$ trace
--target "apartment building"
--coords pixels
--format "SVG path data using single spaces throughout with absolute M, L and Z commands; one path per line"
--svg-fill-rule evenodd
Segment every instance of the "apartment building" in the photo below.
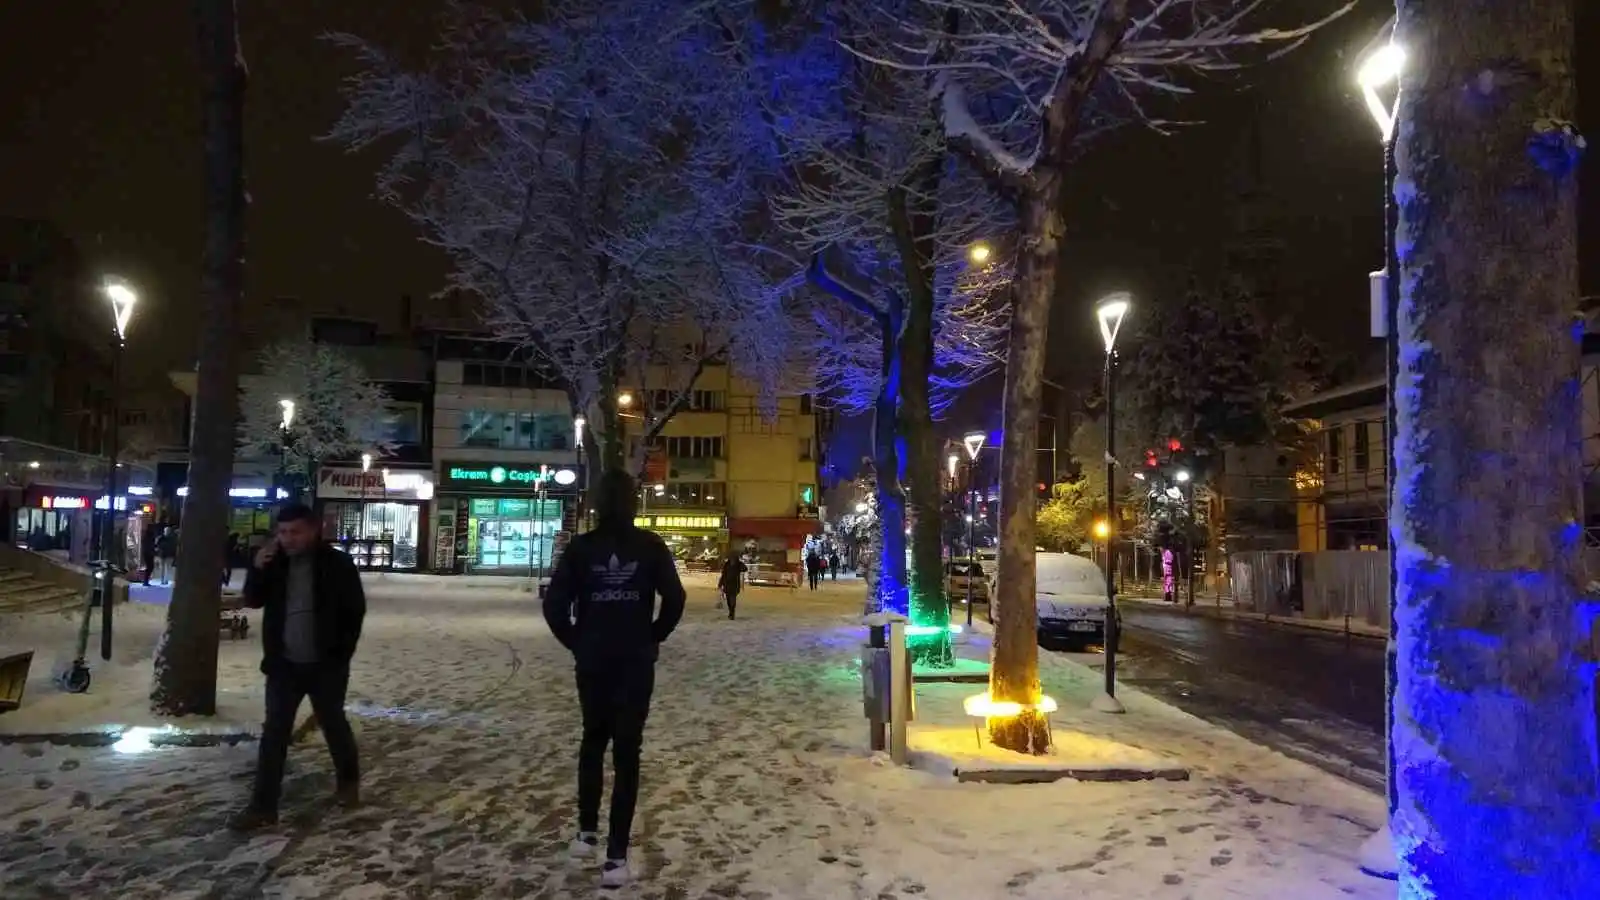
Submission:
M 820 531 L 818 414 L 810 395 L 780 397 L 764 410 L 757 386 L 737 376 L 727 365 L 713 365 L 700 376 L 684 410 L 674 415 L 646 450 L 646 481 L 641 514 L 642 524 L 664 535 L 680 560 L 709 563 L 732 551 L 769 564 L 797 564 L 806 538 Z M 671 401 L 668 390 L 648 385 L 628 392 L 632 404 L 662 409 Z M 644 418 L 626 417 L 634 442 Z

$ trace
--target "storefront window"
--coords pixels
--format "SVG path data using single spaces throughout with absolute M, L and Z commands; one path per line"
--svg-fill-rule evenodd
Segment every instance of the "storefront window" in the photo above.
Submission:
M 667 482 L 663 494 L 650 496 L 647 501 L 650 506 L 721 507 L 726 505 L 725 483 L 721 482 Z
M 347 548 L 360 567 L 371 568 L 414 569 L 418 567 L 418 543 L 421 507 L 416 503 L 351 501 L 324 504 L 324 533 L 326 538 Z
M 558 499 L 537 500 L 524 498 L 476 498 L 468 501 L 467 515 L 468 555 L 475 569 L 515 569 L 527 571 L 545 571 L 553 565 L 556 536 L 562 529 L 563 501 Z
M 55 550 L 68 551 L 71 545 L 71 525 L 72 513 L 32 508 L 21 508 L 16 511 L 16 523 L 15 540 L 18 545 L 39 552 Z

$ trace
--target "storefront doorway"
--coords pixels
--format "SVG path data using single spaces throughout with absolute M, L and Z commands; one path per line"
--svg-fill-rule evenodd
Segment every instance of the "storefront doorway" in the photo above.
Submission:
M 466 503 L 469 571 L 487 573 L 546 573 L 555 560 L 556 538 L 562 529 L 564 501 L 556 498 L 472 498 Z
M 351 555 L 359 568 L 375 569 L 416 570 L 419 564 L 419 534 L 422 504 L 415 502 L 354 502 L 325 502 L 323 509 L 324 535 Z

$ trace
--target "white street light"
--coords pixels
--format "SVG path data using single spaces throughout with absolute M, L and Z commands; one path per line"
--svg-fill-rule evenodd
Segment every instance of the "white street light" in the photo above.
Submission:
M 1192 475 L 1186 470 L 1180 469 L 1174 473 L 1175 480 L 1180 483 L 1185 483 L 1189 481 Z
M 1403 47 L 1395 43 L 1391 41 L 1372 51 L 1363 61 L 1358 71 L 1357 79 L 1370 114 L 1379 127 L 1383 138 L 1386 142 L 1392 137 L 1397 111 L 1394 105 L 1384 103 L 1378 93 L 1379 89 L 1397 81 L 1404 70 L 1407 58 Z
M 119 342 L 125 339 L 127 327 L 134 307 L 138 300 L 138 294 L 127 283 L 119 279 L 108 279 L 103 290 L 113 309 L 115 331 Z
M 963 443 L 970 459 L 975 460 L 978 454 L 983 448 L 986 438 L 986 434 L 981 431 L 974 431 L 966 434 L 963 439 Z
M 947 465 L 948 475 L 952 482 L 955 480 L 960 457 L 955 453 L 950 453 L 947 458 Z
M 1111 354 L 1114 350 L 1116 340 L 1122 323 L 1131 306 L 1132 296 L 1127 292 L 1116 292 L 1106 296 L 1099 301 L 1095 311 L 1106 353 Z
M 855 511 L 859 514 L 864 514 L 868 508 L 868 504 L 864 502 L 858 502 L 855 506 Z
M 622 391 L 617 398 L 618 407 L 626 408 L 632 405 L 634 398 L 632 393 L 628 391 Z
M 285 399 L 281 399 L 279 403 L 281 411 L 281 426 L 283 430 L 288 431 L 292 426 L 296 411 L 296 405 L 293 400 Z
M 971 246 L 968 253 L 969 257 L 972 262 L 980 265 L 985 263 L 991 258 L 992 252 L 990 247 L 987 244 L 979 242 Z
M 574 416 L 574 444 L 575 448 L 581 448 L 583 445 L 583 438 L 586 425 L 586 419 L 583 415 Z
M 367 473 L 370 469 L 372 461 L 372 455 L 369 453 L 363 453 L 360 458 L 363 474 Z

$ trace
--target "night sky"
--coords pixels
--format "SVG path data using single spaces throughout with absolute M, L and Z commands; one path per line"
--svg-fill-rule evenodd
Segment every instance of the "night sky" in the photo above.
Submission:
M 1200 96 L 1172 112 L 1200 122 L 1172 137 L 1126 131 L 1093 148 L 1076 173 L 1067 271 L 1052 341 L 1052 373 L 1074 383 L 1099 367 L 1091 309 L 1093 298 L 1111 288 L 1130 288 L 1141 298 L 1181 290 L 1186 270 L 1216 268 L 1232 226 L 1237 188 L 1249 181 L 1247 144 L 1253 121 L 1260 127 L 1268 226 L 1286 243 L 1283 307 L 1335 349 L 1359 353 L 1366 325 L 1366 275 L 1381 259 L 1381 147 L 1353 82 L 1354 56 L 1393 10 L 1385 0 L 1369 0 L 1286 59 L 1200 88 Z M 154 368 L 181 365 L 192 358 L 201 235 L 199 97 L 188 3 L 129 3 L 118 0 L 0 3 L 0 32 L 9 38 L 0 73 L 0 214 L 49 218 L 80 242 L 96 265 L 136 280 L 147 300 L 131 335 L 132 348 Z M 389 45 L 425 46 L 439 0 L 356 6 L 304 0 L 241 3 L 245 52 L 251 71 L 247 134 L 249 189 L 248 302 L 255 307 L 289 295 L 317 310 L 354 312 L 396 325 L 396 299 L 403 294 L 424 297 L 440 286 L 444 262 L 419 244 L 409 222 L 370 198 L 374 157 L 353 157 L 315 140 L 339 111 L 338 82 L 351 62 L 316 37 L 329 30 L 351 30 Z

